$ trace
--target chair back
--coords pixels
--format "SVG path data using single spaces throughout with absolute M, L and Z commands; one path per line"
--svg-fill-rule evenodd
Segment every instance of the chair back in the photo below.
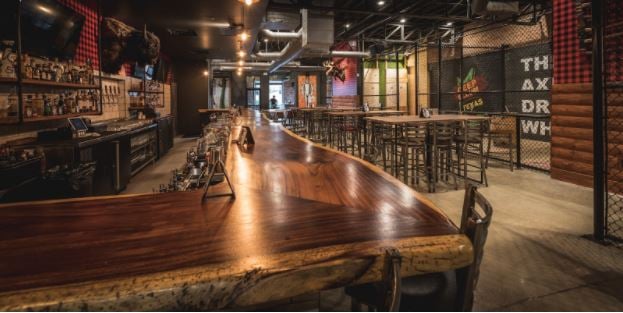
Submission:
M 461 220 L 460 231 L 468 237 L 472 243 L 474 259 L 470 265 L 464 268 L 457 270 L 457 276 L 458 296 L 455 310 L 460 311 L 471 311 L 473 305 L 474 291 L 478 281 L 480 265 L 483 257 L 484 247 L 487 237 L 493 211 L 492 207 L 485 197 L 478 191 L 475 185 L 468 183 L 466 189 Z
M 433 145 L 437 146 L 440 145 L 448 145 L 452 143 L 455 134 L 456 124 L 455 122 L 435 122 L 433 125 L 432 138 L 433 136 Z
M 415 124 L 413 125 L 407 125 L 403 126 L 402 131 L 403 129 L 402 135 L 406 143 L 426 143 L 427 135 L 427 125 L 423 124 Z

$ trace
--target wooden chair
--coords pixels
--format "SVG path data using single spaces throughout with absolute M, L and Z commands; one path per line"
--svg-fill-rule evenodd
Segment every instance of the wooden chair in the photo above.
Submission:
M 469 182 L 466 187 L 460 227 L 460 232 L 468 237 L 472 243 L 474 256 L 473 262 L 469 266 L 452 271 L 440 273 L 432 273 L 403 278 L 401 278 L 399 304 L 400 311 L 471 311 L 473 306 L 474 293 L 478 280 L 484 249 L 493 212 L 491 205 L 482 194 L 477 191 L 477 187 Z M 352 310 L 361 309 L 361 304 L 365 304 L 371 309 L 382 311 L 389 309 L 378 292 L 385 292 L 386 288 L 382 283 L 370 283 L 346 288 L 346 294 L 352 297 Z
M 508 154 L 509 166 L 510 171 L 514 171 L 513 160 L 513 156 L 517 139 L 515 130 L 517 126 L 516 123 L 515 118 L 511 116 L 495 116 L 491 118 L 487 136 L 487 148 L 485 162 L 485 168 L 488 168 L 489 160 L 492 156 L 497 156 L 502 157 Z M 505 151 L 491 151 L 492 146 L 498 149 L 507 150 Z
M 484 141 L 488 127 L 488 120 L 476 120 L 474 121 L 465 121 L 458 129 L 458 135 L 456 135 L 454 139 L 456 143 L 456 149 L 458 160 L 458 174 L 463 176 L 466 181 L 470 180 L 469 173 L 478 172 L 480 176 L 480 181 L 483 185 L 488 186 L 487 175 L 486 177 L 485 154 Z M 470 155 L 476 158 L 475 162 L 469 162 Z

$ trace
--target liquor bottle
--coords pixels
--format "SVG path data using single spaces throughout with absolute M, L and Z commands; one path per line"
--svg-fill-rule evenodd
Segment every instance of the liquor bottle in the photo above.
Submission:
M 93 85 L 95 84 L 95 77 L 94 73 L 93 64 L 92 60 L 89 57 L 86 61 L 87 68 L 87 72 L 88 84 Z
M 62 112 L 63 112 L 66 114 L 68 114 L 72 112 L 67 108 L 66 103 L 65 103 L 63 94 L 60 94 L 58 98 L 57 106 L 58 104 L 59 108 L 62 108 Z
M 27 79 L 32 79 L 33 77 L 33 72 L 32 63 L 28 55 L 26 54 L 24 54 L 23 58 L 24 64 L 22 71 L 23 69 L 23 77 Z
M 44 104 L 42 99 L 40 95 L 35 93 L 32 99 L 34 114 L 32 115 L 39 116 L 45 115 Z
M 66 76 L 66 80 L 65 81 L 69 83 L 73 83 L 74 80 L 73 75 L 72 64 L 70 60 L 65 67 Z
M 27 118 L 33 117 L 34 112 L 33 107 L 33 103 L 32 94 L 31 96 L 30 94 L 26 96 L 25 107 L 25 113 Z
M 33 67 L 32 76 L 33 79 L 40 80 L 41 78 L 41 68 L 39 64 L 33 64 L 32 67 Z
M 60 101 L 60 97 L 55 100 L 55 104 L 56 106 L 58 115 L 61 115 L 69 113 L 65 111 L 64 104 Z
M 43 115 L 45 116 L 49 116 L 53 115 L 52 108 L 50 105 L 49 101 L 45 95 L 43 97 L 43 109 L 44 107 Z

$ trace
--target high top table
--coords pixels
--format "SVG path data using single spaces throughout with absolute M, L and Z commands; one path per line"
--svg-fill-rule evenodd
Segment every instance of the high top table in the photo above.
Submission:
M 401 272 L 403 276 L 445 271 L 463 267 L 472 262 L 472 247 L 470 242 L 440 209 L 425 197 L 374 166 L 345 154 L 317 145 L 295 135 L 281 126 L 256 117 L 251 117 L 245 122 L 252 130 L 256 144 L 243 149 L 234 144 L 228 150 L 226 166 L 236 191 L 237 198 L 211 198 L 201 204 L 201 192 L 181 192 L 36 202 L 0 206 L 0 310 L 125 310 L 212 310 L 244 307 L 343 286 L 381 280 L 385 250 L 395 248 L 403 256 Z

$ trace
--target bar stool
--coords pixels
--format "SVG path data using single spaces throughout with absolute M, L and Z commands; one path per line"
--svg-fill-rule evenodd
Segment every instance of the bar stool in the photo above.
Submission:
M 432 126 L 432 181 L 431 186 L 432 192 L 435 192 L 437 183 L 442 179 L 447 183 L 450 175 L 453 180 L 454 188 L 458 189 L 456 174 L 455 169 L 458 169 L 454 162 L 453 155 L 453 150 L 455 147 L 456 122 L 435 122 Z
M 398 169 L 399 174 L 402 172 L 403 180 L 407 185 L 409 182 L 409 178 L 411 178 L 411 185 L 418 185 L 421 177 L 425 177 L 428 171 L 427 164 L 427 138 L 428 130 L 426 124 L 417 124 L 413 125 L 405 125 L 402 129 L 402 135 L 397 144 L 400 149 L 399 153 L 400 157 L 399 163 L 401 163 L 403 167 Z
M 361 157 L 361 142 L 359 126 L 359 121 L 357 117 L 351 116 L 342 116 L 338 121 L 336 125 L 338 141 L 337 146 L 340 151 L 348 152 L 349 148 L 351 149 L 351 154 Z M 350 138 L 350 145 L 348 142 Z
M 297 109 L 293 109 L 292 112 L 293 117 L 293 121 L 290 129 L 295 133 L 299 135 L 306 135 L 307 130 L 306 126 L 305 113 L 302 111 Z
M 470 172 L 478 172 L 480 175 L 480 181 L 483 185 L 488 186 L 486 171 L 484 151 L 484 141 L 487 128 L 488 120 L 474 120 L 472 121 L 464 121 L 458 129 L 458 135 L 455 136 L 457 157 L 458 161 L 458 173 L 461 177 L 461 170 L 464 178 L 468 181 Z M 475 162 L 470 163 L 469 160 L 470 156 L 475 157 Z

